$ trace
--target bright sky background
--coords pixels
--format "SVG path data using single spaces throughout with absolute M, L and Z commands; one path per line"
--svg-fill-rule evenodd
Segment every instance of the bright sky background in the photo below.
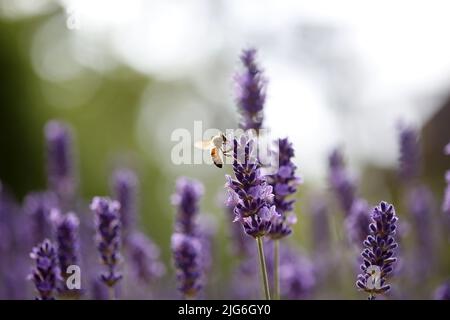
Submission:
M 366 161 L 385 166 L 394 166 L 397 157 L 396 124 L 400 119 L 420 125 L 430 117 L 449 88 L 450 80 L 449 1 L 357 1 L 249 0 L 245 1 L 231 0 L 214 1 L 206 0 L 152 0 L 59 0 L 66 9 L 66 25 L 75 29 L 69 38 L 65 38 L 62 43 L 47 43 L 58 35 L 49 36 L 60 20 L 51 21 L 37 33 L 33 56 L 36 71 L 43 77 L 55 81 L 69 79 L 81 71 L 77 63 L 100 70 L 109 70 L 118 62 L 126 63 L 139 72 L 153 76 L 162 81 L 189 80 L 212 101 L 227 100 L 232 105 L 232 90 L 231 79 L 213 79 L 218 60 L 224 64 L 225 74 L 231 74 L 235 70 L 240 49 L 251 45 L 260 49 L 259 59 L 269 79 L 266 119 L 275 136 L 289 136 L 295 145 L 301 169 L 305 177 L 323 178 L 325 174 L 326 157 L 331 148 L 337 145 L 342 146 L 354 168 Z M 50 1 L 34 0 L 35 8 L 26 7 L 24 0 L 17 1 L 8 7 L 3 0 L 1 7 L 6 15 L 14 13 L 14 8 L 22 6 L 35 11 Z M 76 64 L 54 59 L 65 50 L 75 52 Z M 144 94 L 142 115 L 146 115 Z M 158 134 L 158 139 L 164 139 L 165 134 Z M 195 100 L 185 103 L 195 105 Z M 144 131 L 137 135 L 149 134 Z

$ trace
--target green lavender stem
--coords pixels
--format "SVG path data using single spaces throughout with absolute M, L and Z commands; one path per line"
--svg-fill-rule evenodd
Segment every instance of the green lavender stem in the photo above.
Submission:
M 114 286 L 108 286 L 109 296 L 109 300 L 116 300 L 115 290 Z
M 270 300 L 270 293 L 269 284 L 265 259 L 263 247 L 262 237 L 256 237 L 256 240 L 258 249 L 258 253 L 260 262 L 262 278 L 263 285 L 265 297 L 266 300 Z

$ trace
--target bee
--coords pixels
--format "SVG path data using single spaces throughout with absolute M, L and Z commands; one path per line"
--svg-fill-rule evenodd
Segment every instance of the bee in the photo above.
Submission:
M 222 133 L 217 134 L 219 135 L 214 136 L 209 140 L 198 141 L 193 145 L 196 147 L 203 150 L 210 150 L 210 154 L 214 164 L 219 168 L 222 168 L 223 164 L 223 160 L 221 155 L 226 156 L 230 156 L 229 153 L 232 150 L 224 150 L 227 143 L 227 137 Z

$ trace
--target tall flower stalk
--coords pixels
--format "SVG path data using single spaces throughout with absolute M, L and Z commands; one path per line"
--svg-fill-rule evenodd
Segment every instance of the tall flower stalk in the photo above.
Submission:
M 105 197 L 94 197 L 91 203 L 90 208 L 95 214 L 97 248 L 100 254 L 102 263 L 106 266 L 107 270 L 106 272 L 102 273 L 100 279 L 109 287 L 111 298 L 115 299 L 115 292 L 114 287 L 119 280 L 122 279 L 122 274 L 118 270 L 118 265 L 122 260 L 120 251 L 121 243 L 121 227 L 119 211 L 120 205 L 118 202 Z
M 244 67 L 243 71 L 235 76 L 237 91 L 237 99 L 238 110 L 241 115 L 240 126 L 243 130 L 248 130 L 252 129 L 257 131 L 262 128 L 263 120 L 263 111 L 266 95 L 266 87 L 267 81 L 264 76 L 262 70 L 257 64 L 256 59 L 257 51 L 253 48 L 251 49 L 243 50 L 240 58 Z
M 66 286 L 66 282 L 71 274 L 68 270 L 70 266 L 79 264 L 79 240 L 78 236 L 79 220 L 75 214 L 71 212 L 63 216 L 59 211 L 55 210 L 52 213 L 52 219 L 55 225 L 55 232 L 57 247 L 57 253 L 59 265 L 63 282 L 61 290 L 61 293 L 67 295 L 73 293 L 74 297 L 80 293 L 77 289 L 75 292 L 70 292 Z
M 336 195 L 343 210 L 346 216 L 350 215 L 352 206 L 355 199 L 356 188 L 354 182 L 347 172 L 345 165 L 343 156 L 340 150 L 336 149 L 329 155 L 329 180 L 331 187 L 333 191 Z
M 202 184 L 196 181 L 181 177 L 177 181 L 175 194 L 172 197 L 172 203 L 176 208 L 177 212 L 175 222 L 174 232 L 171 239 L 171 247 L 178 285 L 178 289 L 185 299 L 197 299 L 203 286 L 204 259 L 202 253 L 202 240 L 199 234 L 196 218 L 199 212 L 199 201 L 204 192 Z
M 72 134 L 69 127 L 65 124 L 61 122 L 53 120 L 48 122 L 45 127 L 45 136 L 47 148 L 47 170 L 48 184 L 50 189 L 57 194 L 62 206 L 68 206 L 73 199 L 75 193 L 76 185 L 74 170 L 72 143 L 73 143 Z
M 420 151 L 419 134 L 416 128 L 402 124 L 399 127 L 399 137 L 398 135 L 400 152 L 399 161 L 399 175 L 402 180 L 407 183 L 412 181 L 418 177 L 420 172 Z
M 384 294 L 390 290 L 390 285 L 387 284 L 387 280 L 394 270 L 394 263 L 396 262 L 395 251 L 398 246 L 395 239 L 397 217 L 393 205 L 382 201 L 378 206 L 374 208 L 371 217 L 372 221 L 369 226 L 369 234 L 363 243 L 364 248 L 361 254 L 363 261 L 361 268 L 362 273 L 358 275 L 356 284 L 359 289 L 369 293 L 369 300 L 375 299 L 377 294 Z
M 296 199 L 288 199 L 288 197 L 293 195 L 297 191 L 297 187 L 301 182 L 300 178 L 296 176 L 295 172 L 297 168 L 293 162 L 294 152 L 292 145 L 287 138 L 277 140 L 277 146 L 278 152 L 274 153 L 278 159 L 279 167 L 276 173 L 267 177 L 268 183 L 272 186 L 273 190 L 274 198 L 273 202 L 279 215 L 273 222 L 268 236 L 274 241 L 274 298 L 280 299 L 279 274 L 279 240 L 291 234 L 292 230 L 291 225 L 296 223 L 296 216 L 291 213 Z
M 270 300 L 270 292 L 264 253 L 262 238 L 270 233 L 273 221 L 279 217 L 275 205 L 272 205 L 274 198 L 272 191 L 272 187 L 266 182 L 266 177 L 261 174 L 259 161 L 257 159 L 253 140 L 249 139 L 243 134 L 239 140 L 234 138 L 233 145 L 233 164 L 232 166 L 235 178 L 226 175 L 227 182 L 226 186 L 229 192 L 228 205 L 233 205 L 235 217 L 234 221 L 241 223 L 245 232 L 256 240 L 258 251 L 262 277 L 263 286 L 266 299 Z
M 135 173 L 130 169 L 122 168 L 115 171 L 112 178 L 112 186 L 114 198 L 120 203 L 120 216 L 122 238 L 125 246 L 127 241 L 135 226 L 137 213 L 137 199 L 138 179 Z

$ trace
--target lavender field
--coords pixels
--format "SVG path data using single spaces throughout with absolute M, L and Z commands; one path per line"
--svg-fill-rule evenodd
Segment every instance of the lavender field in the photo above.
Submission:
M 428 36 L 440 37 L 447 26 L 431 24 L 408 49 L 419 50 L 421 40 L 432 48 L 406 60 L 401 43 L 389 39 L 391 32 L 407 39 L 410 34 L 388 16 L 385 29 L 376 29 L 362 8 L 351 5 L 333 14 L 315 10 L 314 4 L 284 9 L 269 1 L 274 14 L 268 18 L 254 3 L 243 6 L 233 2 L 216 6 L 203 1 L 174 8 L 160 1 L 114 3 L 106 13 L 101 0 L 86 6 L 70 1 L 41 1 L 32 6 L 0 2 L 0 146 L 0 300 L 126 300 L 194 299 L 278 300 L 341 299 L 373 300 L 450 299 L 450 62 L 446 56 L 433 55 L 434 49 L 450 50 L 441 42 L 427 42 Z M 424 5 L 405 18 L 413 29 L 415 14 L 428 20 L 442 8 Z M 378 43 L 378 55 L 367 54 Z M 162 14 L 159 19 L 151 14 L 153 8 Z M 176 22 L 165 23 L 172 13 Z

